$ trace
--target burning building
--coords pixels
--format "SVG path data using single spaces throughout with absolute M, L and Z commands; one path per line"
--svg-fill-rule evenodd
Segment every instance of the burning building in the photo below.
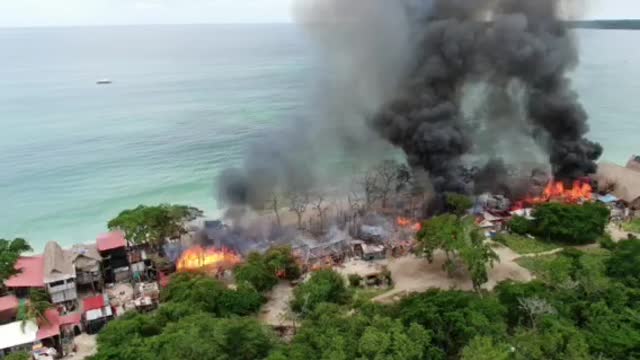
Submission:
M 226 249 L 206 248 L 200 246 L 196 246 L 184 251 L 178 260 L 176 265 L 178 271 L 203 271 L 215 273 L 233 268 L 236 265 L 242 262 L 240 255 L 231 250 Z

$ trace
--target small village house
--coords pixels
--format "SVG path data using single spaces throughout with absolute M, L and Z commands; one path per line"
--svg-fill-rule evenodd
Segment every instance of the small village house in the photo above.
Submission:
M 42 255 L 36 256 L 24 256 L 19 258 L 14 267 L 19 272 L 5 281 L 5 285 L 9 291 L 14 293 L 19 298 L 24 298 L 28 297 L 29 291 L 36 288 L 41 289 L 45 289 L 44 276 L 44 259 Z
M 53 304 L 63 304 L 67 305 L 75 303 L 77 299 L 77 293 L 75 280 L 76 276 L 75 269 L 72 262 L 71 256 L 64 252 L 57 242 L 52 241 L 46 244 L 43 256 L 44 258 L 44 282 Z
M 76 282 L 77 286 L 82 286 L 91 288 L 94 292 L 101 289 L 103 285 L 103 281 L 101 267 L 102 258 L 99 253 L 95 244 L 88 244 L 86 245 L 74 245 L 70 251 L 71 258 L 76 272 Z
M 21 321 L 17 321 L 4 325 L 0 325 L 0 358 L 14 352 L 25 351 L 31 351 L 32 347 L 37 343 L 38 327 L 34 322 L 28 321 L 23 325 Z
M 105 283 L 113 283 L 128 280 L 131 276 L 126 248 L 127 244 L 123 231 L 113 231 L 99 236 L 96 241 L 97 249 L 102 259 L 102 265 L 103 275 Z
M 39 320 L 37 324 L 38 328 L 36 335 L 36 340 L 42 344 L 45 348 L 54 348 L 58 354 L 63 354 L 60 327 L 60 317 L 58 311 L 52 308 L 45 312 L 45 316 L 46 320 Z
M 110 305 L 106 294 L 86 298 L 83 300 L 83 318 L 86 331 L 90 334 L 96 334 L 106 323 L 114 318 L 113 310 Z

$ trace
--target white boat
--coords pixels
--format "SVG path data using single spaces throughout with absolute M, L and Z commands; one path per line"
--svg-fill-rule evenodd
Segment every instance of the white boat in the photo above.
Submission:
M 96 81 L 96 84 L 101 85 L 105 85 L 110 84 L 113 82 L 109 79 L 103 79 Z

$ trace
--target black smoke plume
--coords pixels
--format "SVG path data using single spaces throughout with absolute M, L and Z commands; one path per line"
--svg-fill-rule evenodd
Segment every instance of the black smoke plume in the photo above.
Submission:
M 487 168 L 476 173 L 478 188 L 489 188 L 491 183 L 500 184 L 500 177 L 507 173 L 498 165 L 511 149 L 516 153 L 525 141 L 531 139 L 547 154 L 554 178 L 567 181 L 596 172 L 596 161 L 602 153 L 601 146 L 586 139 L 588 117 L 571 85 L 567 74 L 578 63 L 578 52 L 573 36 L 559 16 L 560 0 L 437 0 L 420 2 L 427 11 L 423 17 L 415 21 L 417 39 L 413 69 L 408 75 L 398 96 L 385 107 L 372 121 L 372 125 L 381 136 L 402 149 L 413 167 L 427 169 L 436 192 L 463 192 L 478 191 L 465 178 L 465 155 L 484 155 Z M 519 89 L 518 95 L 507 95 L 506 99 L 522 109 L 521 114 L 508 113 L 511 123 L 520 123 L 519 116 L 525 118 L 518 133 L 503 131 L 496 123 L 501 118 L 500 109 L 510 109 L 489 96 L 483 106 L 492 109 L 484 119 L 468 119 L 463 110 L 465 91 L 469 86 L 478 83 L 501 90 L 510 87 Z M 510 144 L 502 153 L 484 154 L 475 142 L 476 138 L 473 123 L 479 123 L 486 129 L 491 130 L 495 143 L 506 141 Z

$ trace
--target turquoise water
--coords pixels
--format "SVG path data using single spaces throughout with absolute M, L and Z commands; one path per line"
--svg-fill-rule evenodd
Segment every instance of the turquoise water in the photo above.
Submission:
M 223 168 L 240 163 L 248 143 L 304 110 L 310 88 L 314 87 L 312 50 L 295 27 L 286 25 L 262 25 L 258 26 L 172 26 L 150 27 L 30 29 L 0 30 L 0 200 L 0 237 L 25 236 L 39 249 L 46 241 L 56 240 L 63 244 L 91 241 L 104 230 L 106 222 L 121 210 L 141 204 L 168 202 L 193 204 L 213 215 L 216 211 L 213 179 Z M 624 162 L 632 152 L 640 152 L 640 102 L 635 98 L 640 89 L 640 47 L 634 46 L 640 39 L 640 31 L 579 31 L 584 60 L 574 76 L 579 93 L 592 117 L 592 137 L 606 145 L 605 159 Z M 97 86 L 94 81 L 106 77 L 114 81 L 111 85 Z

